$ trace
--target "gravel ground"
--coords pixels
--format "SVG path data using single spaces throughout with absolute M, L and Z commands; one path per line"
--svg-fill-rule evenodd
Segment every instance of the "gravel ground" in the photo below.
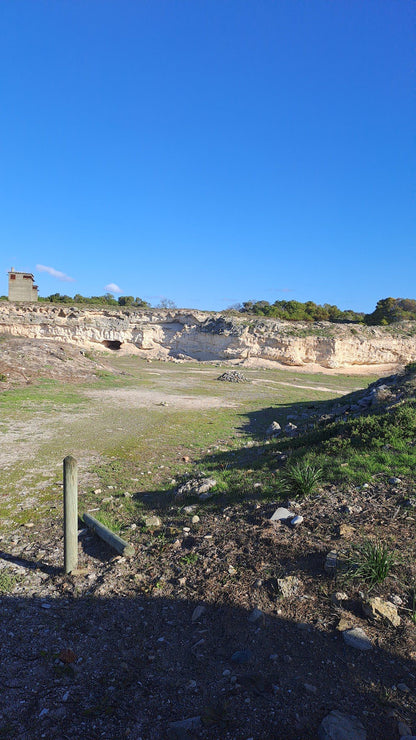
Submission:
M 62 572 L 62 522 L 53 520 L 31 527 L 30 522 L 1 539 L 0 577 L 12 576 L 18 579 L 0 601 L 1 686 L 0 737 L 24 739 L 39 738 L 176 738 L 316 738 L 320 722 L 333 708 L 360 717 L 370 740 L 397 738 L 400 721 L 416 729 L 415 675 L 416 629 L 412 619 L 408 583 L 415 582 L 413 518 L 401 504 L 404 492 L 381 486 L 342 494 L 331 488 L 300 505 L 304 521 L 298 529 L 270 524 L 273 504 L 254 503 L 215 510 L 198 507 L 178 515 L 176 506 L 157 511 L 162 525 L 152 530 L 139 521 L 126 536 L 136 546 L 133 559 L 116 556 L 88 529 L 79 532 L 79 574 L 66 576 Z M 386 526 L 402 557 L 402 563 L 372 595 L 402 598 L 399 628 L 364 617 L 358 584 L 329 576 L 323 568 L 327 551 L 348 549 L 352 532 L 379 534 Z M 350 626 L 362 626 L 372 643 L 372 650 L 362 651 L 349 647 L 336 627 L 343 616 Z M 299 580 L 298 590 L 286 599 L 279 594 L 278 579 L 295 575 Z M 330 599 L 341 588 L 348 597 L 342 608 Z M 173 723 L 197 717 L 190 731 Z M 353 528 L 339 539 L 339 524 Z

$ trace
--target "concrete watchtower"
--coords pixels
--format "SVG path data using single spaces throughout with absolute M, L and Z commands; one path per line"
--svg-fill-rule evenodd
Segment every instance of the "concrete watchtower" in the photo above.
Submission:
M 34 276 L 32 273 L 20 272 L 16 272 L 12 266 L 10 273 L 8 273 L 9 277 L 8 288 L 8 297 L 9 301 L 23 301 L 21 302 L 38 301 L 38 286 L 34 284 Z

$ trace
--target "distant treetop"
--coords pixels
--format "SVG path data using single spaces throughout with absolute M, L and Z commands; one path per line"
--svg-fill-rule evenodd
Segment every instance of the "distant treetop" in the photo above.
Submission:
M 302 321 L 307 322 L 328 321 L 334 323 L 359 323 L 369 325 L 388 325 L 405 320 L 416 321 L 416 300 L 407 298 L 396 298 L 388 297 L 378 301 L 375 310 L 368 314 L 351 310 L 341 310 L 335 305 L 326 304 L 321 305 L 310 301 L 304 303 L 294 300 L 278 300 L 273 303 L 264 300 L 256 301 L 247 301 L 229 308 L 240 313 L 268 317 L 290 321 Z M 142 308 L 150 308 L 150 304 L 139 297 L 127 296 L 119 296 L 117 301 L 110 292 L 100 296 L 87 297 L 77 294 L 73 297 L 56 293 L 46 297 L 39 297 L 39 301 L 64 304 L 78 304 L 116 306 Z M 174 309 L 176 305 L 171 299 L 162 298 L 156 308 Z M 7 300 L 6 296 L 1 296 L 0 300 Z
M 322 305 L 317 304 L 311 301 L 304 303 L 293 300 L 288 301 L 282 300 L 278 300 L 271 304 L 266 300 L 254 302 L 250 301 L 244 302 L 240 308 L 240 312 L 266 316 L 291 321 L 327 321 L 339 323 L 350 322 L 359 323 L 363 323 L 365 314 L 349 310 L 343 311 L 335 305 L 326 304 Z
M 368 314 L 351 310 L 341 310 L 335 305 L 326 304 L 320 305 L 308 300 L 304 303 L 293 300 L 288 301 L 278 300 L 271 304 L 267 301 L 247 301 L 235 308 L 240 312 L 292 321 L 327 321 L 335 323 L 363 323 L 367 325 L 387 325 L 404 320 L 416 320 L 416 300 L 407 298 L 389 298 L 379 300 L 374 311 Z
M 38 301 L 65 304 L 78 304 L 95 305 L 118 306 L 128 306 L 142 308 L 149 308 L 150 304 L 138 297 L 134 298 L 133 296 L 119 296 L 117 301 L 111 293 L 107 293 L 101 296 L 95 296 L 87 297 L 77 293 L 73 298 L 67 295 L 61 295 L 59 292 L 45 297 L 40 297 Z

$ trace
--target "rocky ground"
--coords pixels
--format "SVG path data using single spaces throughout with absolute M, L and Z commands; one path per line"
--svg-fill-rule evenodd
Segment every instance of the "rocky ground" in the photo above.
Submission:
M 409 584 L 416 582 L 414 543 L 415 516 L 405 503 L 411 492 L 400 482 L 342 492 L 330 488 L 300 503 L 287 502 L 293 514 L 303 515 L 303 522 L 295 527 L 284 521 L 270 522 L 275 506 L 260 501 L 208 510 L 200 504 L 164 506 L 150 519 L 131 525 L 129 539 L 136 549 L 133 559 L 117 556 L 84 527 L 79 532 L 79 573 L 68 576 L 62 574 L 62 522 L 50 520 L 32 527 L 31 522 L 1 539 L 1 684 L 0 737 L 15 738 L 155 738 L 316 738 L 323 719 L 334 712 L 357 717 L 363 734 L 345 735 L 352 738 L 399 738 L 416 729 L 415 670 L 416 645 L 415 606 Z M 326 556 L 334 550 L 345 557 L 358 535 L 381 536 L 394 544 L 396 563 L 386 581 L 371 590 L 332 567 Z M 392 606 L 387 618 L 366 616 L 365 603 L 375 595 Z M 353 627 L 362 629 L 359 642 L 350 639 Z

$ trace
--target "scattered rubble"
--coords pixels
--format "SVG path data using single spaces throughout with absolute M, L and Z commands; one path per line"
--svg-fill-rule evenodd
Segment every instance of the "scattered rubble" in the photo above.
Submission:
M 189 495 L 196 495 L 203 501 L 211 497 L 214 493 L 212 489 L 217 485 L 217 481 L 211 477 L 194 477 L 189 480 L 178 487 L 176 494 L 177 499 Z

